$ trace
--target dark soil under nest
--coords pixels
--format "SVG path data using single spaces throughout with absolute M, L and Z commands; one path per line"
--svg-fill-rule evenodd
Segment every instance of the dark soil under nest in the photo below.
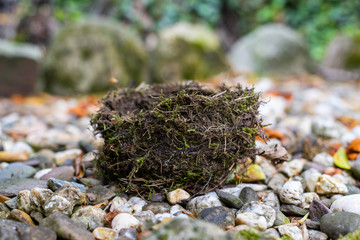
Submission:
M 251 88 L 243 88 L 239 86 L 231 88 L 223 87 L 217 90 L 212 90 L 191 82 L 182 84 L 153 85 L 149 87 L 137 89 L 123 89 L 111 92 L 103 98 L 101 108 L 92 118 L 92 123 L 97 133 L 101 134 L 105 140 L 104 146 L 98 157 L 97 166 L 107 180 L 118 182 L 124 191 L 134 192 L 145 198 L 154 193 L 163 193 L 180 187 L 196 195 L 210 191 L 223 185 L 230 172 L 240 163 L 244 164 L 246 158 L 254 158 L 256 153 L 255 144 L 255 137 L 259 135 L 263 137 L 262 126 L 258 119 L 259 95 Z

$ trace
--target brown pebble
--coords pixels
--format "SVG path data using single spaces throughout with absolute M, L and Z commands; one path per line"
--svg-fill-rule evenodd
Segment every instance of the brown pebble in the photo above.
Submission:
M 25 223 L 31 225 L 35 226 L 35 224 L 31 218 L 28 214 L 22 211 L 17 209 L 13 209 L 10 213 L 10 214 L 9 218 L 16 221 Z

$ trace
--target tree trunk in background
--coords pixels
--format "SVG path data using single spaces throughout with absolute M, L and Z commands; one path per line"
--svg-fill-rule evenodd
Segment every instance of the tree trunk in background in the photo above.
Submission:
M 18 4 L 18 0 L 0 0 L 0 38 L 9 40 L 13 38 L 14 38 L 16 32 L 16 28 L 18 21 L 18 19 L 16 15 L 16 12 Z

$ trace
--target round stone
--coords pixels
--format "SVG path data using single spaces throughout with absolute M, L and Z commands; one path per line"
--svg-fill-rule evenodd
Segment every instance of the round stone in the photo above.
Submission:
M 118 232 L 120 232 L 120 230 L 124 228 L 128 228 L 132 227 L 137 228 L 139 224 L 140 223 L 138 219 L 130 214 L 126 213 L 121 213 L 117 215 L 116 215 L 112 221 L 111 226 L 112 224 L 112 229 Z
M 190 198 L 190 194 L 184 190 L 182 189 L 177 189 L 173 191 L 172 191 L 167 194 L 167 200 L 170 202 L 168 203 L 175 205 L 173 204 L 179 203 Z
M 332 213 L 329 213 L 323 216 L 320 221 L 320 226 L 321 232 L 323 232 L 328 235 L 329 238 L 333 239 L 337 239 L 340 235 L 344 236 L 349 233 L 351 233 L 357 230 L 360 230 L 360 215 L 355 213 L 347 212 L 336 212 Z
M 360 194 L 356 194 L 352 195 L 344 196 L 338 199 L 333 202 L 330 208 L 333 212 L 351 212 L 355 213 L 360 214 Z
M 296 205 L 298 205 L 304 202 L 303 189 L 302 185 L 300 181 L 289 181 L 288 183 L 287 181 L 279 191 L 279 196 L 281 201 L 284 203 Z
M 90 231 L 92 231 L 96 228 L 105 226 L 105 215 L 106 215 L 105 211 L 100 208 L 93 206 L 85 206 L 78 209 L 73 213 L 71 217 L 75 222 L 79 223 L 84 226 Z
M 339 180 L 332 177 L 326 174 L 322 174 L 318 179 L 318 181 L 316 185 L 316 192 L 320 195 L 327 195 L 340 194 L 344 194 L 348 192 L 346 185 Z
M 245 213 L 240 213 L 236 215 L 236 217 L 235 221 L 236 225 L 240 225 L 244 224 L 250 227 L 252 227 L 258 230 L 263 231 L 267 229 L 267 223 L 265 217 L 249 212 L 243 212 Z

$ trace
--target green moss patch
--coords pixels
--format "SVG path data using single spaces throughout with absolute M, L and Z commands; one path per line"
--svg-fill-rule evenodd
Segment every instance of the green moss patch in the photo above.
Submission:
M 92 118 L 92 123 L 97 133 L 101 134 L 105 140 L 104 148 L 99 154 L 96 164 L 107 180 L 117 181 L 124 190 L 137 193 L 142 196 L 148 196 L 155 192 L 163 192 L 180 187 L 194 194 L 205 193 L 223 185 L 230 172 L 235 168 L 238 163 L 244 163 L 247 158 L 254 158 L 256 153 L 255 147 L 255 137 L 262 133 L 262 126 L 257 117 L 259 104 L 259 94 L 255 93 L 254 89 L 238 87 L 231 88 L 223 87 L 216 91 L 205 88 L 195 83 L 156 85 L 140 89 L 124 89 L 111 92 L 103 98 L 100 110 Z

